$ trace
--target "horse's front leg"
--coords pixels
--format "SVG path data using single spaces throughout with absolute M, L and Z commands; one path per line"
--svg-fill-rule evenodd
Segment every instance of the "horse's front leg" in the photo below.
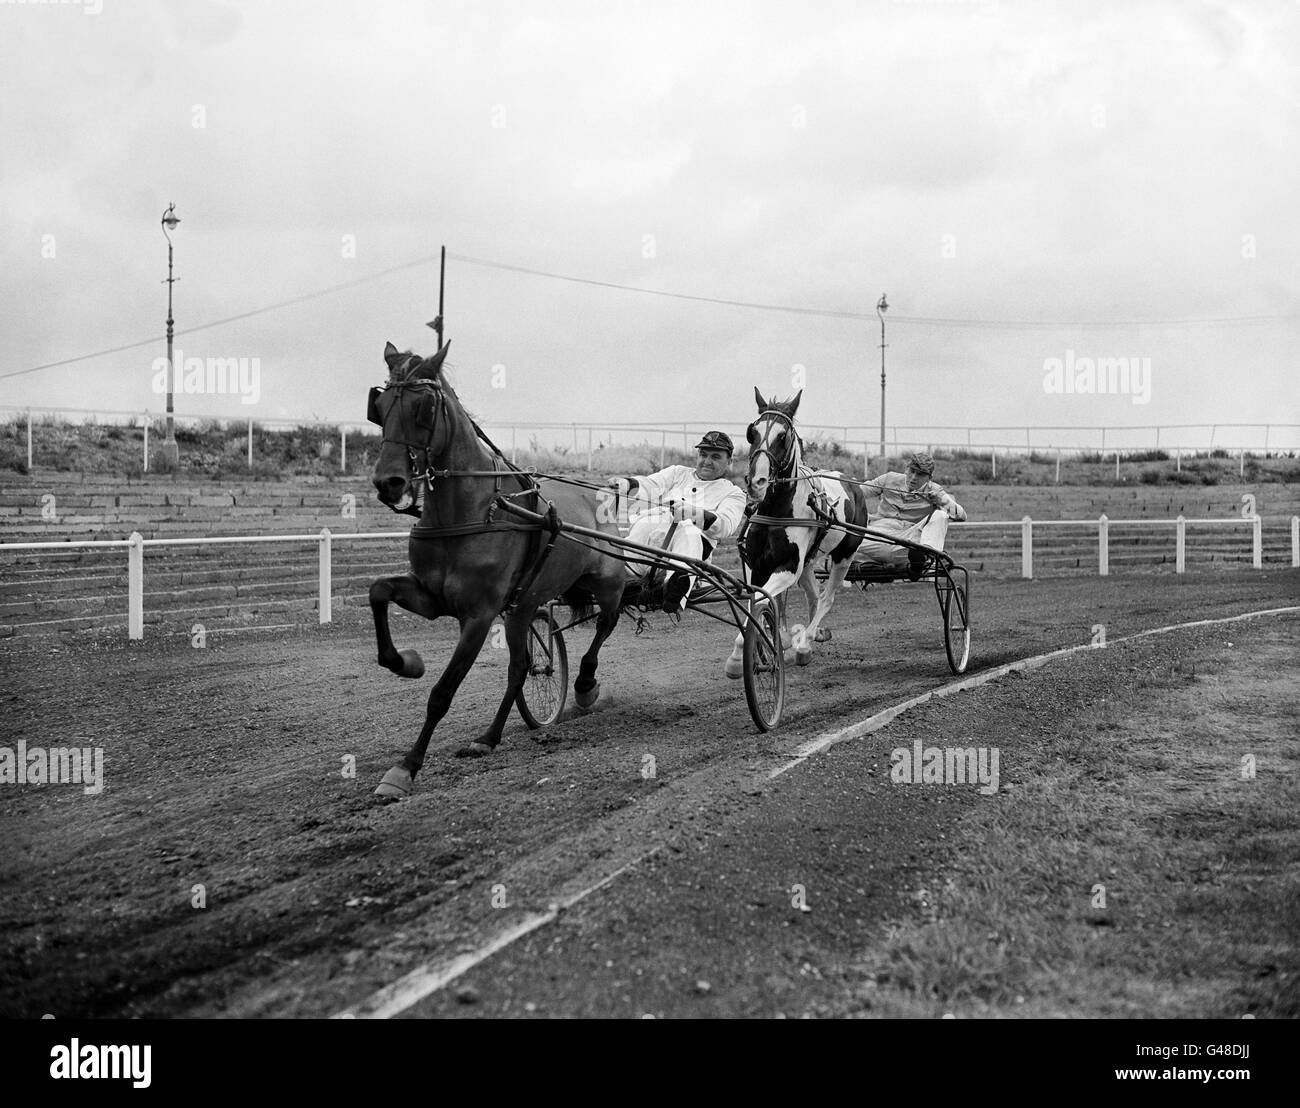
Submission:
M 440 615 L 433 597 L 412 574 L 377 579 L 370 588 L 369 599 L 375 624 L 378 652 L 378 663 L 401 677 L 418 678 L 424 674 L 425 668 L 419 652 L 409 649 L 398 652 L 395 648 L 389 628 L 388 609 L 390 602 L 400 607 L 431 620 Z
M 409 795 L 414 777 L 422 766 L 430 739 L 437 724 L 445 714 L 458 688 L 474 663 L 487 637 L 495 616 L 492 610 L 487 609 L 461 619 L 461 634 L 447 666 L 429 696 L 425 722 L 415 744 L 396 766 L 387 773 L 374 794 L 387 799 L 400 799 Z
M 771 575 L 766 582 L 758 586 L 774 597 L 778 607 L 778 619 L 782 642 L 782 649 L 786 651 L 792 642 L 792 638 L 786 626 L 786 613 L 785 592 L 798 580 L 794 573 L 787 571 L 780 571 Z M 735 639 L 732 652 L 728 657 L 724 665 L 724 674 L 730 678 L 740 678 L 743 674 L 743 650 L 744 636 L 742 631 Z M 766 601 L 760 601 L 760 605 Z
M 805 642 L 803 650 L 796 650 L 796 660 L 799 665 L 807 665 L 811 659 L 812 644 L 817 641 L 821 623 L 834 604 L 838 591 L 846 576 L 852 559 L 846 556 L 841 562 L 831 561 L 829 575 L 822 589 L 813 618 L 804 635 Z
M 798 582 L 806 600 L 808 613 L 806 624 L 792 628 L 792 639 L 795 652 L 795 660 L 800 665 L 806 665 L 810 661 L 812 636 L 816 629 L 819 598 L 815 582 L 815 571 L 812 563 L 805 563 Z

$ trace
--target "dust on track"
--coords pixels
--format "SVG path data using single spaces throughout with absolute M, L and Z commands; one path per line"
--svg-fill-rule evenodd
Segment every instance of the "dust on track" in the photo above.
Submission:
M 103 746 L 107 788 L 94 797 L 73 786 L 3 786 L 3 968 L 0 972 L 0 1014 L 8 1016 L 319 1016 L 347 1008 L 436 954 L 456 953 L 616 863 L 664 842 L 670 851 L 709 851 L 727 820 L 763 817 L 764 795 L 752 782 L 814 734 L 950 680 L 933 589 L 897 585 L 842 596 L 830 620 L 836 634 L 807 669 L 790 669 L 786 720 L 777 732 L 759 736 L 748 717 L 741 685 L 720 674 L 731 636 L 714 622 L 690 616 L 678 626 L 660 616 L 641 637 L 625 621 L 601 654 L 602 699 L 595 710 L 535 733 L 513 718 L 493 758 L 463 763 L 449 753 L 484 727 L 504 688 L 505 651 L 485 650 L 436 734 L 410 802 L 377 807 L 370 790 L 415 737 L 431 681 L 402 682 L 374 666 L 371 631 L 354 621 L 308 633 L 221 641 L 194 651 L 181 639 L 90 651 L 69 647 L 0 653 L 5 678 L 3 744 Z M 1158 625 L 1288 603 L 1300 592 L 1294 572 L 974 583 L 971 671 L 1088 640 L 1100 622 L 1110 638 Z M 419 647 L 434 675 L 451 647 L 452 625 L 395 618 L 397 645 Z M 882 811 L 881 837 L 907 834 Z M 568 652 L 575 666 L 587 635 L 574 635 Z M 355 757 L 356 777 L 342 776 L 346 756 Z M 646 755 L 654 757 L 655 777 L 643 777 Z

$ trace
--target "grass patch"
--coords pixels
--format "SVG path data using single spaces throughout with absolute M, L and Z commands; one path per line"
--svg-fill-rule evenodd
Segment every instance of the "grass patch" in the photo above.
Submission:
M 996 800 L 981 797 L 959 822 L 947 871 L 912 893 L 908 912 L 890 925 L 881 944 L 852 968 L 861 984 L 850 1010 L 895 1016 L 967 1016 L 1237 1018 L 1247 1013 L 1278 1019 L 1300 1016 L 1300 754 L 1294 749 L 1287 686 L 1298 660 L 1293 625 L 1258 624 L 1122 644 L 1017 680 L 1005 679 L 964 699 L 964 713 L 931 713 L 950 720 L 926 744 L 1000 746 L 1004 789 Z M 1254 757 L 1255 777 L 1243 778 L 1246 756 Z

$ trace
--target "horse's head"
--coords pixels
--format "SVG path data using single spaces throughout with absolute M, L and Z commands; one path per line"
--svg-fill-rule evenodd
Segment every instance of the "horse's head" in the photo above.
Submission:
M 765 400 L 755 387 L 755 396 L 759 413 L 758 417 L 746 430 L 750 448 L 747 479 L 747 486 L 751 500 L 763 501 L 779 483 L 794 476 L 795 470 L 801 459 L 801 444 L 793 423 L 803 390 L 787 401 Z
M 394 510 L 420 516 L 427 482 L 421 479 L 446 452 L 454 427 L 448 410 L 454 395 L 440 374 L 449 343 L 427 359 L 408 352 L 401 352 L 389 341 L 384 352 L 389 374 L 386 386 L 371 388 L 366 418 L 383 428 L 383 442 L 372 476 L 380 501 Z

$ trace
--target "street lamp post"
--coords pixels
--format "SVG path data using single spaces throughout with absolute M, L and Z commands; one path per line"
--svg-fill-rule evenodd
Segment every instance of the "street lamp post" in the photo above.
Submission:
M 163 231 L 168 243 L 168 305 L 166 325 L 167 361 L 166 423 L 165 434 L 161 447 L 162 456 L 174 464 L 178 461 L 179 451 L 174 432 L 174 403 L 173 396 L 174 380 L 173 347 L 174 324 L 172 300 L 172 286 L 177 279 L 173 277 L 173 247 L 169 232 L 175 229 L 180 220 L 174 213 L 175 203 L 170 203 L 161 220 Z
M 877 313 L 881 324 L 881 411 L 880 434 L 880 453 L 883 461 L 886 455 L 886 430 L 885 426 L 886 412 L 885 332 L 884 312 L 888 310 L 886 295 L 882 295 L 876 306 Z

